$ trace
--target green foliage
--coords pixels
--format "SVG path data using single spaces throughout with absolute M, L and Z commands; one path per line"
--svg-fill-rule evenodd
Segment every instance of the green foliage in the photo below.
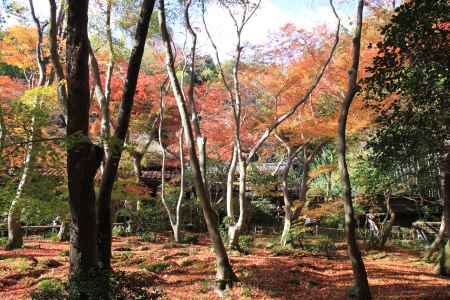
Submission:
M 252 235 L 240 235 L 237 242 L 236 249 L 237 250 L 241 253 L 247 255 L 251 254 L 254 244 L 254 236 Z
M 156 273 L 160 273 L 164 271 L 165 270 L 170 267 L 170 264 L 166 262 L 158 262 L 149 265 L 145 265 L 144 268 L 148 271 Z
M 184 243 L 193 244 L 197 244 L 199 240 L 199 239 L 198 235 L 193 234 L 185 232 L 185 233 L 182 234 L 182 240 Z
M 37 284 L 37 288 L 31 293 L 31 299 L 36 300 L 60 300 L 67 299 L 67 295 L 66 293 L 64 284 L 60 280 L 53 278 L 44 278 Z
M 0 76 L 5 75 L 14 78 L 21 79 L 25 79 L 25 77 L 22 70 L 19 67 L 2 62 L 0 62 Z
M 155 243 L 159 241 L 159 239 L 156 233 L 152 232 L 142 232 L 144 233 L 140 234 L 140 240 L 144 241 L 145 242 Z
M 288 246 L 284 247 L 279 245 L 274 245 L 276 246 L 271 247 L 271 251 L 274 256 L 291 256 L 297 253 L 296 250 L 291 247 Z
M 125 226 L 121 225 L 115 225 L 112 229 L 112 235 L 116 237 L 122 237 L 127 236 L 131 234 L 130 230 Z
M 367 144 L 373 152 L 372 159 L 379 169 L 390 172 L 390 176 L 400 176 L 408 185 L 409 190 L 423 194 L 433 190 L 437 191 L 436 181 L 437 159 L 444 149 L 445 143 L 450 138 L 448 125 L 450 78 L 448 68 L 448 55 L 450 51 L 448 22 L 449 1 L 445 0 L 414 0 L 405 2 L 397 8 L 389 24 L 382 28 L 383 40 L 377 44 L 378 54 L 373 61 L 373 66 L 367 69 L 370 76 L 363 81 L 366 85 L 365 97 L 374 102 L 375 107 L 382 107 L 377 121 L 379 125 Z M 410 171 L 419 182 L 419 187 L 407 181 L 411 176 Z

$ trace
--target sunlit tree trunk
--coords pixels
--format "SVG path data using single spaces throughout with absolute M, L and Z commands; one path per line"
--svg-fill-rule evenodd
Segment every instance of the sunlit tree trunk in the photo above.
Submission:
M 68 220 L 67 216 L 62 216 L 61 219 L 61 223 L 60 228 L 58 234 L 58 240 L 62 242 L 64 241 L 68 241 L 69 239 Z
M 393 226 L 395 222 L 396 216 L 395 212 L 392 208 L 391 203 L 391 198 L 390 193 L 386 193 L 385 196 L 387 212 L 386 211 L 387 217 L 387 218 L 383 225 L 383 226 L 379 243 L 379 247 L 382 248 L 384 247 L 391 234 Z
M 196 194 L 202 206 L 203 212 L 209 235 L 212 241 L 216 258 L 216 279 L 217 287 L 220 291 L 232 285 L 237 279 L 232 269 L 222 240 L 218 228 L 218 220 L 216 215 L 212 208 L 207 190 L 202 176 L 201 169 L 196 149 L 196 145 L 186 104 L 180 84 L 176 75 L 171 39 L 166 26 L 165 10 L 164 5 L 164 0 L 159 0 L 159 20 L 160 30 L 166 53 L 166 64 L 172 88 L 180 115 L 183 128 L 185 141 L 189 152 L 190 163 L 192 171 L 193 181 Z
M 23 243 L 22 229 L 20 221 L 21 217 L 21 200 L 24 188 L 27 182 L 33 161 L 33 141 L 37 131 L 37 115 L 40 104 L 40 99 L 37 95 L 33 103 L 32 112 L 31 126 L 30 130 L 32 132 L 28 138 L 30 142 L 26 145 L 26 154 L 24 160 L 24 164 L 21 178 L 17 188 L 15 198 L 12 200 L 8 214 L 8 240 L 5 248 L 9 250 L 22 247 Z M 44 86 L 46 79 L 46 63 L 44 59 L 42 50 L 43 36 L 43 27 L 35 14 L 34 4 L 32 0 L 29 0 L 29 4 L 32 17 L 35 24 L 38 37 L 36 48 L 37 66 L 38 64 L 39 76 L 37 86 Z M 2 144 L 4 141 L 4 131 L 6 134 L 6 127 L 4 127 L 3 116 L 2 119 Z
M 235 203 L 233 198 L 234 184 L 234 176 L 236 171 L 237 159 L 237 152 L 234 146 L 233 147 L 233 151 L 231 160 L 227 176 L 226 191 L 226 197 L 227 215 L 228 219 L 229 217 L 230 222 L 234 223 L 235 221 Z
M 21 200 L 24 188 L 27 182 L 28 177 L 32 167 L 33 157 L 33 142 L 28 142 L 26 149 L 26 155 L 24 160 L 24 164 L 22 174 L 16 193 L 15 197 L 11 203 L 8 215 L 8 239 L 5 249 L 10 250 L 22 247 L 23 244 L 22 229 L 20 221 L 21 215 L 21 208 L 22 210 Z M 31 130 L 30 141 L 32 141 L 35 135 L 37 129 L 36 118 L 36 113 L 39 103 L 39 97 L 37 97 L 33 106 L 33 114 L 31 124 Z
M 337 154 L 341 180 L 343 201 L 344 201 L 345 226 L 348 254 L 352 265 L 353 273 L 354 285 L 351 291 L 352 297 L 359 300 L 371 300 L 371 295 L 367 279 L 367 275 L 360 250 L 357 244 L 356 235 L 356 225 L 352 200 L 352 196 L 351 185 L 347 166 L 346 155 L 346 126 L 349 109 L 358 88 L 357 79 L 359 65 L 361 36 L 364 0 L 359 0 L 357 14 L 357 20 L 355 34 L 353 38 L 353 43 L 352 66 L 349 75 L 348 87 L 341 108 L 339 116 L 337 150 Z

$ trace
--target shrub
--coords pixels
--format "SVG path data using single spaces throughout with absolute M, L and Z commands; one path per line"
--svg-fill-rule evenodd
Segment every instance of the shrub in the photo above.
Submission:
M 158 238 L 157 234 L 153 232 L 144 232 L 140 235 L 140 239 L 144 242 L 146 242 L 155 243 L 159 241 Z
M 125 226 L 121 225 L 116 225 L 118 226 L 114 226 L 112 230 L 112 235 L 117 237 L 118 236 L 122 237 L 127 236 L 131 233 L 130 232 Z
M 182 236 L 182 240 L 184 243 L 193 244 L 197 244 L 199 240 L 198 236 L 194 234 L 186 233 L 185 232 Z
M 169 263 L 165 262 L 159 262 L 157 263 L 156 263 L 144 266 L 145 269 L 151 272 L 158 273 L 159 273 L 167 269 L 170 265 Z
M 247 255 L 251 253 L 253 246 L 254 241 L 254 237 L 251 235 L 242 235 L 238 237 L 237 249 L 239 252 Z
M 274 256 L 290 256 L 296 253 L 296 251 L 290 247 L 283 247 L 279 245 L 278 245 L 271 247 L 271 251 Z
M 38 283 L 37 287 L 31 294 L 31 298 L 34 300 L 62 300 L 67 298 L 64 285 L 60 280 L 52 278 L 47 278 L 42 280 Z

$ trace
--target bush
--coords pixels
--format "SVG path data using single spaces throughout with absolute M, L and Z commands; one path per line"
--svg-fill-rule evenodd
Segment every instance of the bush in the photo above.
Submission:
M 144 242 L 146 242 L 155 243 L 159 241 L 157 234 L 153 232 L 144 232 L 140 235 L 140 239 Z
M 66 299 L 67 297 L 65 290 L 64 284 L 60 280 L 52 278 L 47 278 L 42 280 L 38 283 L 37 288 L 31 294 L 31 298 L 34 300 L 59 300 Z
M 290 247 L 283 247 L 279 245 L 278 245 L 271 247 L 271 251 L 274 256 L 290 256 L 296 253 L 296 251 Z
M 336 251 L 337 249 L 333 241 L 329 238 L 321 238 L 310 244 L 305 244 L 305 250 L 306 250 L 313 253 L 321 253 L 326 255 L 327 256 L 333 255 Z
M 121 237 L 128 236 L 130 234 L 130 230 L 125 227 L 126 226 L 120 225 L 116 225 L 118 226 L 114 226 L 112 230 L 112 235 L 117 237 L 117 236 Z
M 159 273 L 167 269 L 170 265 L 169 263 L 165 262 L 159 262 L 157 263 L 156 263 L 144 266 L 145 269 L 151 272 L 158 273 Z
M 193 244 L 197 244 L 199 240 L 198 236 L 194 234 L 186 233 L 185 232 L 182 236 L 182 240 L 184 243 Z
M 254 241 L 254 237 L 251 235 L 242 235 L 238 237 L 237 249 L 239 252 L 247 255 L 251 253 L 253 247 Z

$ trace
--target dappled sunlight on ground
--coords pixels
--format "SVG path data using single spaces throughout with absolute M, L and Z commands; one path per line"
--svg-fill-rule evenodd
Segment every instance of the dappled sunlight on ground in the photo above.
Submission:
M 300 252 L 287 256 L 276 256 L 264 246 L 269 243 L 269 238 L 258 239 L 252 254 L 244 257 L 232 251 L 230 258 L 236 272 L 241 281 L 229 292 L 229 296 L 234 299 L 345 299 L 348 288 L 351 286 L 352 274 L 349 262 L 345 254 L 345 245 L 338 245 L 338 251 L 329 256 Z M 154 274 L 156 284 L 163 290 L 165 299 L 220 299 L 210 286 L 214 277 L 214 258 L 212 249 L 204 237 L 197 245 L 178 245 L 168 242 L 166 237 L 160 237 L 158 243 L 144 242 L 135 237 L 114 238 L 113 247 L 113 265 L 116 270 L 148 272 Z M 432 266 L 422 262 L 416 254 L 403 250 L 393 248 L 384 252 L 366 251 L 365 259 L 374 299 L 428 299 L 433 300 L 450 299 L 450 280 L 434 275 Z M 69 260 L 67 254 L 68 244 L 44 240 L 35 240 L 27 239 L 25 248 L 12 251 L 0 251 L 0 299 L 29 299 L 29 294 L 40 279 L 46 277 L 67 278 Z M 55 266 L 49 266 L 49 260 L 56 260 Z

